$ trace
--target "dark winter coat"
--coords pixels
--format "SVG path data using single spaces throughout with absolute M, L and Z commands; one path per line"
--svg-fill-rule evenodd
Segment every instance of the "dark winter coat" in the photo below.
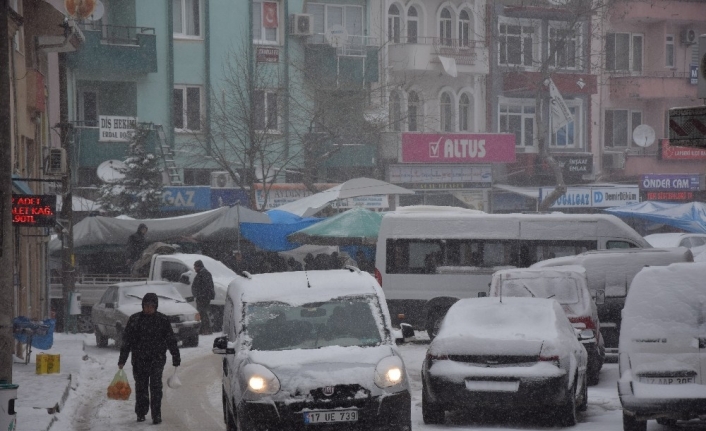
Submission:
M 167 316 L 159 312 L 150 315 L 140 311 L 131 316 L 123 332 L 119 360 L 118 364 L 125 364 L 130 353 L 132 353 L 131 361 L 133 368 L 153 364 L 158 364 L 162 366 L 166 363 L 166 350 L 171 353 L 173 366 L 180 366 L 180 353 L 177 345 L 177 341 Z
M 197 302 L 207 302 L 213 300 L 215 297 L 215 290 L 212 275 L 206 268 L 201 268 L 194 278 L 191 286 L 192 294 Z
M 144 250 L 147 246 L 144 235 L 138 230 L 138 231 L 129 236 L 127 246 L 127 256 L 126 256 L 129 261 L 134 262 L 140 259 Z

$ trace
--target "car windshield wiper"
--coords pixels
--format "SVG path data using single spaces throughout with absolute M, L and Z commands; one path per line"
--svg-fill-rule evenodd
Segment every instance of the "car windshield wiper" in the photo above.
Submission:
M 178 303 L 182 303 L 185 302 L 185 301 L 170 297 L 162 295 L 156 295 L 160 298 L 163 298 L 172 300 Z
M 143 298 L 139 296 L 132 294 L 126 294 L 127 297 L 131 297 L 142 300 Z
M 521 284 L 523 288 L 524 288 L 530 293 L 532 297 L 536 297 L 535 293 L 523 282 Z

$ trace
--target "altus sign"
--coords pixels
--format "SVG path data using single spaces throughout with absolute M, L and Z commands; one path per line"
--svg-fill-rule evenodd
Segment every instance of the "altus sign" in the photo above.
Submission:
M 460 133 L 438 134 L 416 133 L 402 133 L 402 139 L 399 163 L 506 163 L 515 161 L 515 134 L 466 134 Z

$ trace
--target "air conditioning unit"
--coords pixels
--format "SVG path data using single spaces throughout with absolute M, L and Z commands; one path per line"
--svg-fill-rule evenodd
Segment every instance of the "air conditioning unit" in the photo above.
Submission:
M 681 32 L 680 37 L 681 43 L 684 45 L 692 45 L 696 43 L 697 43 L 697 36 L 696 31 L 692 28 L 684 28 Z
M 625 153 L 621 152 L 614 153 L 603 153 L 603 169 L 623 169 L 625 166 L 625 159 L 626 161 Z
M 211 173 L 211 188 L 235 188 L 236 186 L 235 182 L 229 172 L 223 171 L 216 171 Z
M 49 175 L 61 175 L 66 173 L 67 163 L 66 156 L 66 152 L 64 148 L 49 148 L 49 153 L 47 158 L 46 163 L 45 173 Z
M 308 36 L 313 35 L 313 16 L 309 14 L 292 14 L 290 17 L 290 34 L 293 36 Z

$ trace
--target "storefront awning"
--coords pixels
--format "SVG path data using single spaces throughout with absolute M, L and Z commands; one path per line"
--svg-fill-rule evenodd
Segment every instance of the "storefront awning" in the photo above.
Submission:
M 21 178 L 16 174 L 12 174 L 13 180 L 13 192 L 15 192 L 29 195 L 34 194 L 25 181 L 22 181 L 17 178 Z

